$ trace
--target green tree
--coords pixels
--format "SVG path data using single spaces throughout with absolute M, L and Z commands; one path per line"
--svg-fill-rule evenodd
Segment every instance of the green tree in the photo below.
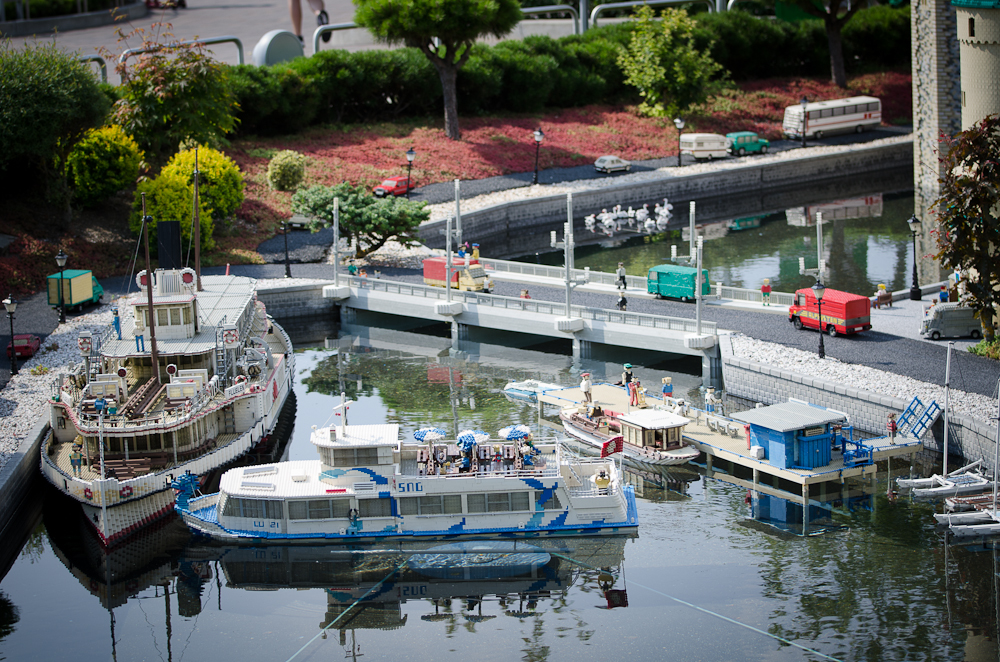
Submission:
M 965 289 L 965 299 L 983 321 L 988 341 L 994 340 L 993 317 L 1000 304 L 1000 163 L 996 160 L 1000 150 L 1000 115 L 993 114 L 947 141 L 947 151 L 942 160 L 941 196 L 936 202 L 939 208 L 937 235 L 938 257 L 944 266 L 960 272 Z
M 507 35 L 520 20 L 522 14 L 517 0 L 353 0 L 356 7 L 355 22 L 359 25 L 368 28 L 377 40 L 391 44 L 401 43 L 421 50 L 438 71 L 443 91 L 445 132 L 448 139 L 460 140 L 457 98 L 457 74 L 469 58 L 474 42 L 481 37 L 490 36 L 499 38 Z
M 238 105 L 227 81 L 227 69 L 209 57 L 201 43 L 187 44 L 174 40 L 166 24 L 154 24 L 150 33 L 139 27 L 127 36 L 119 29 L 119 43 L 127 47 L 129 38 L 141 38 L 141 48 L 147 51 L 118 64 L 115 68 L 121 77 L 120 98 L 114 108 L 115 122 L 133 136 L 152 161 L 160 163 L 168 155 L 173 154 L 185 139 L 201 144 L 218 145 L 225 135 L 236 127 L 234 113 Z
M 89 131 L 78 143 L 68 157 L 68 173 L 74 188 L 74 196 L 77 202 L 85 207 L 93 206 L 119 191 L 134 185 L 138 176 L 142 153 L 135 141 L 119 127 L 112 125 Z
M 109 103 L 92 74 L 83 63 L 49 45 L 36 46 L 29 44 L 22 50 L 15 49 L 9 40 L 0 41 L 0 169 L 17 169 L 25 165 L 42 174 L 46 179 L 52 199 L 63 204 L 68 222 L 70 197 L 66 183 L 66 168 L 68 155 L 88 130 L 100 126 L 107 116 Z
M 394 239 L 406 247 L 416 242 L 415 232 L 421 223 L 429 219 L 429 211 L 425 210 L 426 203 L 419 203 L 396 197 L 378 198 L 362 188 L 343 183 L 332 187 L 319 185 L 296 192 L 292 197 L 292 211 L 325 224 L 331 224 L 334 219 L 334 200 L 339 199 L 340 236 L 356 240 L 358 246 L 356 257 L 363 257 L 379 249 L 390 239 Z
M 642 6 L 636 14 L 631 41 L 619 55 L 618 62 L 625 76 L 625 83 L 637 88 L 643 99 L 639 110 L 647 115 L 672 117 L 679 111 L 706 99 L 713 81 L 725 71 L 707 52 L 696 49 L 694 38 L 696 23 L 683 10 L 669 9 L 664 11 L 660 20 L 656 19 L 655 12 L 647 6 Z
M 832 81 L 839 87 L 846 89 L 847 85 L 845 59 L 844 61 L 842 31 L 844 27 L 853 16 L 867 4 L 862 2 L 850 2 L 850 0 L 831 0 L 827 3 L 810 0 L 784 0 L 806 13 L 823 21 L 827 37 Z

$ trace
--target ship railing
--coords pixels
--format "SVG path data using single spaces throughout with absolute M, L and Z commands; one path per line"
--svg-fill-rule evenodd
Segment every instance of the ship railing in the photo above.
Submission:
M 195 475 L 202 475 L 213 469 L 223 466 L 242 456 L 260 441 L 265 433 L 264 421 L 262 417 L 246 432 L 229 443 L 211 452 L 161 471 L 125 480 L 112 478 L 90 481 L 75 477 L 59 469 L 47 453 L 42 453 L 41 469 L 53 485 L 77 499 L 97 506 L 104 505 L 110 506 L 144 497 L 169 488 L 174 478 L 189 472 Z
M 595 486 L 568 487 L 569 494 L 573 498 L 591 498 L 617 495 L 620 491 L 620 487 L 616 484 L 612 483 L 606 488 L 599 488 Z
M 225 393 L 213 393 L 206 389 L 198 392 L 191 400 L 191 408 L 179 408 L 173 411 L 163 411 L 152 413 L 146 413 L 134 419 L 123 415 L 104 415 L 104 429 L 111 431 L 120 431 L 124 430 L 137 431 L 147 427 L 156 428 L 183 422 L 197 415 L 210 406 L 223 406 L 246 390 L 245 384 L 227 389 Z M 81 412 L 76 420 L 79 431 L 94 434 L 100 430 L 100 414 L 90 412 Z M 234 389 L 239 391 L 233 395 L 228 392 Z M 77 403 L 76 394 L 73 401 Z

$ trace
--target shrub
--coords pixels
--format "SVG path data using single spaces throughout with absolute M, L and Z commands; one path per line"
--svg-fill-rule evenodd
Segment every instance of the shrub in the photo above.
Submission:
M 87 130 L 102 125 L 110 105 L 87 66 L 52 46 L 28 46 L 17 51 L 7 39 L 0 42 L 0 166 L 18 169 L 29 166 L 50 178 L 59 186 L 57 198 L 65 191 L 64 168 L 70 152 Z
M 240 134 L 276 135 L 294 133 L 315 122 L 320 100 L 314 89 L 301 75 L 286 63 L 262 67 L 243 65 L 230 68 L 230 88 L 239 110 Z
M 1000 360 L 1000 340 L 991 341 L 984 339 L 975 345 L 968 348 L 969 352 L 979 356 L 990 358 L 996 360 Z
M 230 218 L 244 200 L 243 178 L 239 168 L 231 158 L 212 148 L 202 146 L 198 149 L 199 197 L 216 221 Z M 195 161 L 195 149 L 182 150 L 174 155 L 161 172 L 161 177 L 167 175 L 185 183 L 189 188 L 189 202 L 193 195 L 193 177 Z
M 305 173 L 306 157 L 292 150 L 283 150 L 270 160 L 267 170 L 267 178 L 272 188 L 281 191 L 294 191 L 302 181 Z
M 157 238 L 156 225 L 160 220 L 181 222 L 182 246 L 185 250 L 191 241 L 193 208 L 192 186 L 183 178 L 176 173 L 162 173 L 157 179 L 141 181 L 137 187 L 133 209 L 129 222 L 130 229 L 137 235 L 141 236 L 142 226 L 142 194 L 145 194 L 146 212 L 152 219 L 149 225 L 149 244 L 151 253 L 157 253 Z M 212 212 L 204 197 L 200 197 L 199 213 L 200 223 L 200 242 L 202 252 L 211 250 L 216 246 L 213 238 L 214 224 Z
M 134 184 L 138 175 L 142 153 L 135 141 L 118 126 L 110 126 L 89 131 L 75 147 L 68 159 L 68 174 L 73 187 L 75 199 L 85 207 L 92 206 L 117 192 Z

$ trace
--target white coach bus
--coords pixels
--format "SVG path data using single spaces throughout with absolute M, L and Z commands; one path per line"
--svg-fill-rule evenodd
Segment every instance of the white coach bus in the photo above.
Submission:
M 839 133 L 855 132 L 860 133 L 868 129 L 878 127 L 881 122 L 881 104 L 879 99 L 867 96 L 855 97 L 809 103 L 805 104 L 806 119 L 803 123 L 803 108 L 802 104 L 786 107 L 783 122 L 783 134 L 790 139 L 801 139 L 804 126 L 806 138 L 822 139 L 824 136 Z

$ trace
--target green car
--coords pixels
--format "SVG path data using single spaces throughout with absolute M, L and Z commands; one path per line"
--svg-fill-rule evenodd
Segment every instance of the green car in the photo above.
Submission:
M 727 150 L 730 155 L 735 155 L 742 156 L 748 153 L 767 153 L 769 144 L 768 140 L 759 137 L 755 132 L 744 131 L 742 132 L 735 132 L 726 134 L 727 144 Z

